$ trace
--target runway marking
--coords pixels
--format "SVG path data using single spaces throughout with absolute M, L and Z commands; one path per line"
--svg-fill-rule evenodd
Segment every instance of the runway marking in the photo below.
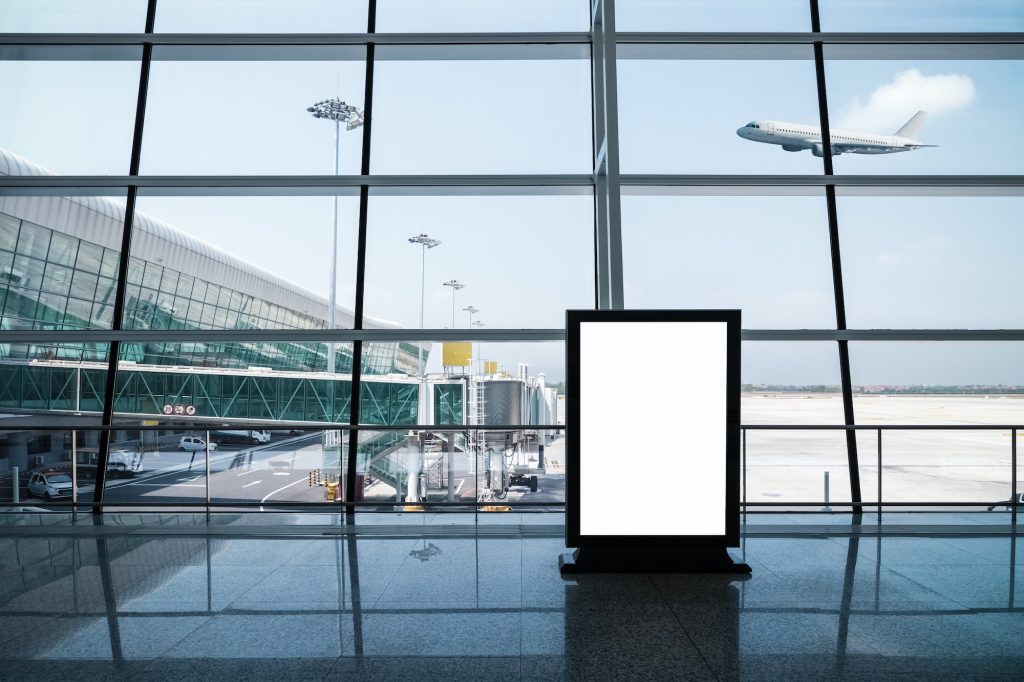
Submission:
M 243 472 L 243 473 L 236 474 L 236 476 L 243 476 L 255 473 L 261 469 L 251 469 L 251 470 Z
M 273 475 L 278 476 L 288 476 L 292 474 L 289 472 L 273 472 Z
M 270 497 L 290 487 L 300 483 L 307 479 L 299 478 L 297 480 L 269 493 L 263 498 L 261 500 L 261 504 L 260 511 L 264 511 L 264 508 L 262 507 L 262 503 L 266 502 Z
M 256 485 L 262 482 L 261 480 L 258 480 L 251 483 L 242 486 L 243 489 L 251 486 Z

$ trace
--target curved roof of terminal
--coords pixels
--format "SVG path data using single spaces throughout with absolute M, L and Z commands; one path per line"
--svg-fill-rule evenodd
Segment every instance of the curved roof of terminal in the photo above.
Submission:
M 282 277 L 278 276 L 140 211 L 136 216 L 136 236 L 149 236 L 176 245 L 184 251 L 191 252 L 216 264 L 219 268 L 167 266 L 198 278 L 255 296 L 295 311 L 326 319 L 328 302 L 326 298 Z M 54 172 L 0 147 L 0 175 L 17 176 L 57 175 Z M 74 202 L 117 223 L 123 222 L 125 203 L 105 197 L 85 196 L 81 197 L 58 197 L 62 200 Z M 400 324 L 367 316 L 363 322 L 366 328 L 399 328 Z M 106 235 L 103 245 L 114 250 L 119 248 L 120 236 L 118 232 Z M 352 320 L 354 312 L 343 306 L 336 306 L 342 320 Z M 257 292 L 240 280 L 248 276 L 259 282 L 261 291 Z M 137 238 L 132 252 L 145 260 L 153 260 L 138 252 L 145 247 Z M 53 229 L 61 228 L 24 216 L 18 216 Z M 24 197 L 35 200 L 53 199 L 56 197 Z M 91 236 L 76 234 L 80 238 L 95 241 Z M 78 227 L 76 220 L 68 227 Z M 166 253 L 162 260 L 171 260 Z

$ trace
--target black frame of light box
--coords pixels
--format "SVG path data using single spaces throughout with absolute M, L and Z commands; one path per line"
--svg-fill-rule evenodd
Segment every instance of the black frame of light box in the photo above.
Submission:
M 666 549 L 681 550 L 739 546 L 740 522 L 740 422 L 741 314 L 740 310 L 709 309 L 705 310 L 567 310 L 566 323 L 566 432 L 567 444 L 566 493 L 566 546 L 599 550 L 613 548 L 662 550 Z M 670 323 L 689 322 L 723 322 L 727 324 L 726 377 L 726 400 L 725 431 L 726 485 L 724 508 L 717 511 L 725 515 L 725 535 L 580 535 L 580 384 L 581 376 L 580 337 L 581 325 L 591 322 Z M 629 424 L 629 428 L 676 428 L 671 424 Z M 608 505 L 617 504 L 613 490 L 608 492 Z M 642 376 L 639 371 L 636 378 L 639 383 Z M 637 383 L 637 390 L 642 392 L 642 386 Z M 610 424 L 609 429 L 614 430 L 616 425 Z

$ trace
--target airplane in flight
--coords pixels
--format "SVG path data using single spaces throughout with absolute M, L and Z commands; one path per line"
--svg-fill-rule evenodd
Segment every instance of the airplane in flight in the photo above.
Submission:
M 892 135 L 883 135 L 834 129 L 830 129 L 831 152 L 833 156 L 845 153 L 868 154 L 884 154 L 911 151 L 924 147 L 938 147 L 934 145 L 922 144 L 915 139 L 927 115 L 927 111 L 918 111 L 911 119 Z M 779 121 L 755 120 L 737 130 L 737 135 L 750 141 L 781 145 L 784 151 L 795 152 L 810 149 L 814 156 L 822 157 L 824 152 L 820 127 Z

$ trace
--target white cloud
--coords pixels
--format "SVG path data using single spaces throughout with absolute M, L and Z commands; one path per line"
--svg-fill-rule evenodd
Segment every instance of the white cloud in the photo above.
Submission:
M 943 236 L 937 236 L 907 243 L 897 250 L 884 251 L 877 254 L 873 259 L 876 264 L 886 267 L 908 267 L 912 265 L 919 265 L 927 261 L 943 257 L 949 250 L 952 245 L 949 239 Z
M 970 76 L 959 74 L 940 74 L 928 76 L 913 68 L 896 73 L 892 81 L 879 87 L 871 93 L 866 102 L 857 97 L 841 112 L 835 124 L 837 128 L 891 134 L 906 122 L 918 110 L 928 111 L 931 116 L 967 106 L 974 100 L 976 90 Z

